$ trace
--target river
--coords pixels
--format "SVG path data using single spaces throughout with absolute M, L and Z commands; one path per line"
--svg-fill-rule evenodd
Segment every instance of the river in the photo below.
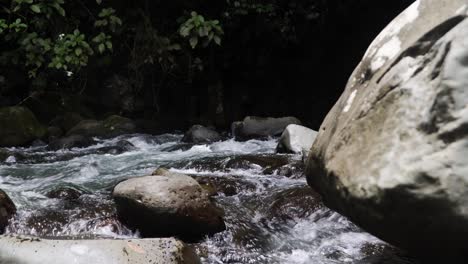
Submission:
M 131 231 L 118 222 L 111 195 L 113 187 L 120 181 L 133 177 L 147 175 L 160 166 L 192 176 L 213 191 L 213 198 L 217 205 L 224 209 L 227 230 L 193 245 L 204 263 L 315 263 L 319 264 L 338 263 L 413 263 L 399 251 L 362 230 L 339 214 L 328 209 L 321 203 L 320 198 L 306 183 L 300 158 L 296 155 L 275 154 L 277 139 L 237 142 L 231 139 L 207 145 L 189 145 L 180 142 L 182 134 L 166 134 L 161 136 L 139 135 L 126 135 L 108 140 L 99 140 L 98 144 L 87 148 L 56 151 L 48 151 L 45 146 L 7 149 L 12 154 L 5 160 L 0 162 L 0 188 L 7 192 L 17 206 L 18 213 L 6 230 L 7 234 L 22 234 L 50 238 L 139 238 L 139 231 Z M 112 149 L 124 140 L 130 142 L 135 147 L 122 153 Z

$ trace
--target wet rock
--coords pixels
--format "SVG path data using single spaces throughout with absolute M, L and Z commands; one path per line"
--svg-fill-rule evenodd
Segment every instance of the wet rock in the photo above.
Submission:
M 0 163 L 3 162 L 5 162 L 7 158 L 11 155 L 11 153 L 5 149 L 0 149 Z
M 351 77 L 343 94 L 325 119 L 310 153 L 307 165 L 308 182 L 321 193 L 326 204 L 333 209 L 348 217 L 369 232 L 390 243 L 432 262 L 441 263 L 465 263 L 468 258 L 468 164 L 467 160 L 468 146 L 468 35 L 467 2 L 463 0 L 444 1 L 422 0 L 416 2 L 391 23 L 374 41 Z
M 144 237 L 159 236 L 177 236 L 190 241 L 199 239 L 206 235 L 213 234 L 224 230 L 225 226 L 222 217 L 222 211 L 214 206 L 209 199 L 208 195 L 198 183 L 190 177 L 182 174 L 173 173 L 166 170 L 159 170 L 156 176 L 149 176 L 130 179 L 120 183 L 114 188 L 113 195 L 116 204 L 119 217 L 123 223 L 131 227 L 139 230 Z
M 275 219 L 279 220 L 283 222 L 289 220 L 298 219 L 302 219 L 308 216 L 318 209 L 322 207 L 323 205 L 319 194 L 306 185 L 301 187 L 295 187 L 290 189 L 284 190 L 274 195 L 271 200 L 267 201 L 266 204 L 269 204 L 268 217 L 271 219 Z
M 53 150 L 55 151 L 61 149 L 83 148 L 96 144 L 96 142 L 92 138 L 80 135 L 73 135 L 58 139 L 53 140 L 49 143 L 48 148 L 49 150 Z
M 136 126 L 132 120 L 128 118 L 122 117 L 117 115 L 113 115 L 103 120 L 103 125 L 106 131 L 106 133 L 105 137 L 114 137 L 120 135 L 127 134 L 131 134 L 136 132 Z
M 38 121 L 32 112 L 28 109 L 24 107 L 8 107 L 0 108 L 0 147 L 24 146 L 36 139 L 42 138 L 45 134 L 46 130 Z
M 95 120 L 81 120 L 77 125 L 72 128 L 67 132 L 67 136 L 73 135 L 77 135 L 89 137 L 93 137 L 102 136 L 105 134 L 105 130 L 102 124 L 102 122 Z
M 303 126 L 297 125 L 288 125 L 282 135 L 279 141 L 277 148 L 277 153 L 304 153 L 306 156 L 309 151 L 318 133 L 318 132 Z
M 220 134 L 214 130 L 200 125 L 194 125 L 187 131 L 182 140 L 184 142 L 199 144 L 203 144 L 216 142 L 221 140 L 222 139 Z
M 256 185 L 238 178 L 226 176 L 221 177 L 209 176 L 197 175 L 192 177 L 203 187 L 208 190 L 211 195 L 217 195 L 222 194 L 225 196 L 232 196 L 237 194 L 242 191 L 255 191 Z
M 283 176 L 290 178 L 294 178 L 296 179 L 304 177 L 304 171 L 305 167 L 303 162 L 301 161 L 290 161 L 290 163 L 274 169 L 270 168 L 263 171 L 264 174 L 269 174 Z
M 102 121 L 90 120 L 84 120 L 79 123 L 67 132 L 67 136 L 74 135 L 79 135 L 89 137 L 96 137 L 107 138 L 119 136 L 119 135 L 135 133 L 136 127 L 132 120 L 121 116 L 113 115 Z
M 106 227 L 110 230 L 120 230 L 124 232 L 118 234 L 128 234 L 121 225 L 112 224 L 118 222 L 114 204 L 109 201 L 101 199 L 91 195 L 87 195 L 78 189 L 71 191 L 75 187 L 67 186 L 50 192 L 47 196 L 60 199 L 57 203 L 53 203 L 49 207 L 38 210 L 33 210 L 25 216 L 21 218 L 14 218 L 8 227 L 8 233 L 21 234 L 31 234 L 30 232 L 39 237 L 55 238 L 64 237 L 81 236 L 91 238 L 99 238 L 104 236 L 97 229 Z M 71 189 L 64 189 L 67 187 Z
M 136 148 L 133 144 L 126 140 L 120 140 L 113 146 L 108 146 L 100 148 L 96 150 L 96 153 L 105 154 L 117 155 L 120 154 L 130 151 L 135 150 Z
M 190 143 L 184 143 L 180 144 L 181 143 L 177 144 L 163 148 L 160 150 L 165 152 L 182 151 L 186 151 L 193 147 L 194 145 Z
M 49 198 L 53 198 L 58 199 L 71 201 L 76 200 L 83 194 L 83 192 L 76 188 L 68 186 L 64 186 L 53 189 L 45 195 Z
M 34 230 L 34 234 L 38 236 L 47 236 L 52 237 L 62 233 L 68 223 L 72 220 L 68 212 L 64 209 L 60 210 L 53 208 L 49 208 L 51 209 L 37 211 L 32 213 L 23 223 L 14 222 L 9 228 L 9 230 L 14 231 L 17 231 L 12 233 L 22 233 L 25 226 L 29 230 Z
M 286 127 L 291 124 L 296 124 L 300 125 L 302 123 L 297 118 L 293 117 L 272 118 L 270 117 L 266 118 L 262 117 L 249 117 L 251 116 L 245 118 L 242 122 L 234 122 L 231 126 L 232 133 L 236 140 L 246 140 L 258 138 L 259 139 L 281 135 Z
M 122 234 L 126 232 L 126 227 L 118 220 L 116 216 L 112 216 L 108 217 L 103 217 L 92 220 L 87 223 L 86 229 L 89 230 L 103 229 L 105 228 L 109 230 L 111 232 L 115 234 Z M 100 236 L 95 238 L 101 238 L 103 237 L 101 234 Z
M 116 240 L 112 239 L 90 240 L 51 240 L 28 237 L 8 236 L 2 236 L 0 239 L 0 263 L 40 264 L 44 263 L 53 264 L 60 264 L 73 262 L 79 264 L 97 263 L 104 264 L 137 264 L 156 263 L 179 264 L 193 264 L 200 263 L 199 259 L 191 248 L 179 240 L 172 238 L 136 239 Z
M 16 207 L 8 195 L 2 190 L 0 190 L 0 234 L 2 234 L 5 230 L 8 224 L 10 219 L 16 214 Z
M 289 157 L 277 155 L 239 155 L 241 156 L 236 156 L 230 159 L 225 164 L 226 168 L 235 169 L 246 169 L 259 168 L 263 169 L 266 174 L 272 174 L 276 170 L 286 165 L 290 162 L 288 158 Z

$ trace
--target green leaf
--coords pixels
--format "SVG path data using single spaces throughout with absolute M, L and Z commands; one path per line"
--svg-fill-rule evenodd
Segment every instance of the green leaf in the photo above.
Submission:
M 189 40 L 189 42 L 193 50 L 197 45 L 198 43 L 198 37 L 194 36 L 195 37 L 191 37 Z
M 82 49 L 81 48 L 77 48 L 76 50 L 75 48 L 75 53 L 78 57 L 79 56 L 82 54 Z
M 218 36 L 214 36 L 213 38 L 215 42 L 217 45 L 221 45 L 221 38 Z
M 181 46 L 178 44 L 173 44 L 171 45 L 170 45 L 168 49 L 171 50 L 181 50 Z
M 106 47 L 110 50 L 113 48 L 112 42 L 108 41 L 105 42 Z
M 52 5 L 61 16 L 65 16 L 65 10 L 56 2 L 55 1 Z
M 190 27 L 184 26 L 183 26 L 180 31 L 180 35 L 183 37 L 185 37 L 189 36 L 191 29 Z
M 98 45 L 98 50 L 101 54 L 102 53 L 105 51 L 105 45 L 102 43 Z
M 37 4 L 33 4 L 35 5 L 31 5 L 30 8 L 33 12 L 37 13 L 41 13 L 41 9 L 39 5 Z

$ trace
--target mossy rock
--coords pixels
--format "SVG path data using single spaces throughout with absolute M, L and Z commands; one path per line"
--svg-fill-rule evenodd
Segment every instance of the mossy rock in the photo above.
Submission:
M 42 138 L 45 134 L 46 130 L 39 122 L 34 115 L 28 108 L 16 106 L 14 107 L 8 107 L 0 108 L 0 147 L 24 146 L 36 139 Z
M 130 119 L 120 116 L 116 115 L 112 115 L 103 121 L 103 125 L 108 134 L 115 136 L 123 134 L 128 134 L 135 133 L 136 129 L 134 122 Z
M 91 137 L 95 137 L 108 138 L 118 136 L 124 134 L 128 134 L 135 133 L 136 127 L 133 121 L 127 118 L 115 115 L 113 115 L 102 121 L 90 120 L 84 120 L 79 123 L 74 127 L 67 133 L 68 136 L 73 135 L 78 135 Z

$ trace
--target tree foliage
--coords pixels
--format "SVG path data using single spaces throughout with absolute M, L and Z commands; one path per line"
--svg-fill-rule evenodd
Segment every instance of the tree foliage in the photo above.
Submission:
M 103 85 L 106 79 L 116 73 L 128 78 L 134 98 L 152 95 L 153 106 L 159 110 L 160 94 L 178 88 L 200 86 L 223 82 L 229 72 L 239 73 L 259 71 L 271 64 L 271 60 L 279 50 L 296 45 L 307 32 L 304 28 L 309 24 L 319 23 L 321 10 L 324 0 L 222 0 L 207 6 L 204 1 L 174 1 L 166 2 L 142 0 L 132 2 L 120 0 L 116 1 L 104 0 L 89 1 L 79 0 L 3 0 L 0 4 L 0 69 L 0 77 L 9 81 L 18 77 L 18 73 L 24 73 L 25 79 L 29 79 L 27 90 L 59 90 L 62 94 L 83 93 L 96 93 Z M 8 76 L 8 69 L 15 68 L 15 76 Z

